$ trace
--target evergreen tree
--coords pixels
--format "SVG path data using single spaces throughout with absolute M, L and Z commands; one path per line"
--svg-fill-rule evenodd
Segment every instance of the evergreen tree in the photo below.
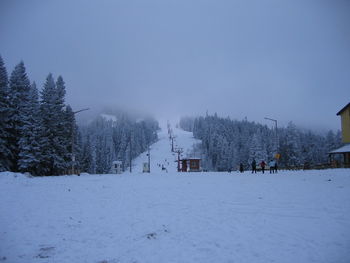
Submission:
M 78 127 L 77 127 L 74 113 L 71 107 L 68 105 L 65 110 L 64 119 L 62 123 L 63 127 L 59 127 L 62 129 L 62 133 L 60 134 L 62 142 L 66 147 L 62 150 L 62 155 L 65 161 L 61 169 L 65 171 L 69 169 L 79 170 L 79 165 L 80 149 L 79 138 Z M 76 171 L 71 171 L 74 172 Z
M 250 144 L 250 151 L 249 164 L 251 164 L 254 159 L 255 159 L 257 163 L 259 163 L 264 160 L 266 162 L 268 159 L 266 148 L 263 144 L 263 139 L 261 131 L 257 130 L 259 131 L 253 135 Z
M 55 139 L 53 147 L 54 147 L 56 151 L 56 155 L 58 158 L 55 167 L 56 173 L 60 174 L 67 173 L 68 168 L 71 167 L 71 162 L 73 157 L 75 164 L 74 162 L 75 167 L 77 163 L 77 156 L 75 152 L 79 152 L 78 151 L 77 143 L 78 144 L 77 138 L 78 134 L 75 119 L 74 113 L 69 105 L 67 107 L 65 104 L 65 96 L 66 92 L 65 83 L 61 75 L 57 79 L 54 91 L 54 98 L 55 126 Z M 73 150 L 71 148 L 73 142 Z M 63 160 L 61 162 L 58 160 Z
M 107 120 L 102 117 L 98 117 L 86 127 L 80 127 L 83 142 L 81 148 L 82 149 L 80 162 L 81 162 L 82 171 L 93 173 L 109 173 L 113 161 L 117 160 L 122 161 L 125 170 L 129 167 L 130 157 L 133 158 L 137 157 L 142 152 L 146 151 L 149 145 L 157 140 L 158 123 L 154 120 L 150 118 L 141 121 L 133 118 L 124 113 L 116 113 L 117 121 Z M 131 148 L 130 145 L 130 139 L 131 141 Z
M 235 121 L 228 118 L 220 118 L 216 115 L 210 117 L 208 114 L 204 117 L 199 117 L 194 119 L 193 124 L 193 131 L 194 137 L 202 141 L 202 151 L 204 155 L 202 162 L 204 169 L 225 170 L 232 167 L 237 167 L 241 162 L 245 165 L 250 164 L 254 157 L 258 163 L 263 160 L 267 161 L 273 158 L 276 151 L 276 131 L 265 126 L 244 120 L 242 121 Z M 289 167 L 294 166 L 299 167 L 307 162 L 313 165 L 328 162 L 327 155 L 331 148 L 336 148 L 341 145 L 339 132 L 335 136 L 332 132 L 325 136 L 317 135 L 311 132 L 305 132 L 297 128 L 292 122 L 285 128 L 279 128 L 278 132 L 279 144 L 279 151 L 281 158 L 279 161 L 279 167 Z M 180 121 L 180 125 L 184 125 L 184 129 L 188 129 L 188 116 L 184 121 Z
M 42 151 L 43 165 L 46 169 L 45 173 L 48 175 L 59 175 L 65 173 L 67 168 L 66 158 L 67 152 L 67 139 L 64 132 L 65 126 L 64 98 L 64 94 L 62 91 L 62 86 L 57 90 L 52 74 L 49 74 L 47 78 L 42 91 L 41 90 L 40 113 L 42 120 Z
M 1 56 L 0 57 L 0 171 L 5 171 L 10 169 L 12 156 L 11 154 L 9 142 L 10 140 L 9 136 L 10 136 L 9 132 L 10 126 L 10 109 L 8 80 L 8 75 Z
M 23 62 L 20 62 L 15 68 L 12 73 L 10 78 L 9 109 L 10 126 L 8 132 L 9 130 L 9 147 L 12 155 L 10 167 L 12 171 L 18 171 L 18 162 L 20 149 L 19 144 L 22 132 L 27 120 L 27 107 L 30 102 L 30 82 L 27 76 L 24 64 Z
M 27 104 L 23 105 L 23 109 L 22 110 L 25 114 L 22 119 L 23 125 L 21 128 L 21 136 L 19 140 L 19 157 L 18 164 L 20 172 L 28 172 L 34 175 L 41 175 L 41 146 L 40 148 L 41 140 L 41 124 L 39 116 L 39 108 L 38 91 L 34 82 L 31 86 L 28 96 Z
M 86 141 L 83 145 L 82 149 L 81 160 L 80 164 L 82 172 L 93 173 L 93 166 L 92 168 L 93 159 L 91 143 L 90 135 L 87 135 Z

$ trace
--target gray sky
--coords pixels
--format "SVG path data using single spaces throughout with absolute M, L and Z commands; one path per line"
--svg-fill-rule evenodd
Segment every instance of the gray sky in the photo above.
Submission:
M 115 105 L 153 113 L 162 118 L 172 118 L 182 115 L 205 114 L 206 110 L 237 119 L 246 117 L 250 120 L 271 125 L 264 117 L 277 118 L 282 125 L 290 121 L 307 128 L 340 129 L 340 119 L 334 114 L 350 101 L 350 0 L 289 0 L 242 0 L 236 1 L 210 0 L 195 1 L 187 0 L 122 0 L 77 1 L 69 0 L 46 1 L 30 0 L 0 0 L 0 52 L 9 71 L 23 58 L 30 77 L 41 87 L 48 73 L 52 72 L 56 77 L 61 73 L 67 85 L 67 101 L 76 109 L 87 106 L 93 108 Z

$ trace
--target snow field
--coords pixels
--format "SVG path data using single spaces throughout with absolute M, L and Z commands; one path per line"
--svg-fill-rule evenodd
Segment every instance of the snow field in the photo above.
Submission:
M 152 146 L 151 155 L 153 161 L 150 174 L 142 174 L 142 163 L 148 158 L 142 154 L 134 163 L 133 172 L 120 175 L 92 175 L 28 178 L 21 174 L 0 173 L 0 262 L 23 263 L 55 262 L 66 263 L 77 262 L 110 263 L 199 262 L 252 263 L 256 262 L 307 263 L 313 262 L 322 263 L 349 263 L 350 256 L 350 169 L 281 172 L 277 174 L 225 173 L 177 173 L 174 160 L 167 165 L 168 172 L 162 171 L 157 163 L 167 164 L 167 160 L 175 159 L 170 150 L 170 144 L 165 133 L 160 132 L 159 141 Z M 176 130 L 177 142 L 180 147 L 190 147 L 194 141 L 190 133 Z
M 211 173 L 152 175 L 94 175 L 34 178 L 27 178 L 22 175 L 16 178 L 11 174 L 1 174 L 0 209 L 0 258 L 6 257 L 6 262 L 104 262 L 197 262 L 350 262 L 350 207 L 350 177 L 347 170 L 326 170 L 328 171 L 286 172 L 278 175 Z

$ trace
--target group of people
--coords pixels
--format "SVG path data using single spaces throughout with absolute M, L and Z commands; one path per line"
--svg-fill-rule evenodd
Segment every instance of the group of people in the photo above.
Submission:
M 268 164 L 269 165 L 270 173 L 277 173 L 277 169 L 278 169 L 276 161 L 272 159 Z M 257 163 L 255 159 L 253 159 L 252 164 L 251 162 L 252 173 L 256 173 L 257 171 Z M 263 174 L 265 172 L 266 164 L 264 160 L 262 160 L 259 165 Z M 239 170 L 242 174 L 244 172 L 244 168 L 243 163 L 240 163 Z

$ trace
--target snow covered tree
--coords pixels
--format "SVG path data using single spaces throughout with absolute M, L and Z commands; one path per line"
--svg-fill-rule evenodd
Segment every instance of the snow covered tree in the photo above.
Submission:
M 205 117 L 198 117 L 193 120 L 193 131 L 194 137 L 202 141 L 202 151 L 204 155 L 202 164 L 206 169 L 225 170 L 232 167 L 236 167 L 241 163 L 246 166 L 249 165 L 254 157 L 258 163 L 263 160 L 267 161 L 273 158 L 276 151 L 276 131 L 265 126 L 244 120 L 242 121 L 231 120 L 228 118 L 219 118 L 217 115 L 211 116 L 207 114 Z M 306 132 L 296 127 L 292 122 L 287 127 L 278 129 L 279 145 L 279 152 L 281 155 L 279 162 L 280 167 L 300 166 L 308 161 L 311 165 L 327 162 L 327 152 L 331 150 L 330 148 L 335 148 L 340 146 L 340 133 L 338 132 L 336 136 L 330 132 L 327 136 L 317 135 L 309 131 Z M 184 124 L 183 128 L 188 129 L 187 116 L 184 121 L 180 121 L 180 126 Z
M 15 68 L 11 74 L 10 81 L 9 104 L 9 117 L 10 121 L 9 134 L 9 145 L 12 157 L 10 166 L 12 171 L 18 171 L 18 162 L 20 149 L 19 147 L 19 143 L 24 126 L 26 123 L 27 113 L 27 107 L 30 102 L 30 82 L 27 76 L 25 67 L 23 62 L 20 62 Z
M 129 167 L 130 159 L 130 155 L 132 159 L 136 157 L 141 153 L 147 150 L 148 146 L 157 140 L 157 134 L 158 124 L 154 119 L 148 118 L 140 120 L 134 118 L 125 113 L 119 112 L 115 112 L 116 121 L 108 120 L 103 117 L 99 116 L 86 127 L 80 127 L 82 135 L 81 156 L 81 163 L 82 171 L 93 173 L 109 173 L 113 161 L 117 160 L 122 161 L 124 170 Z M 130 145 L 130 139 L 131 141 L 131 148 Z
M 60 169 L 66 170 L 74 168 L 74 169 L 78 170 L 79 166 L 80 150 L 79 138 L 78 127 L 77 127 L 74 113 L 71 107 L 68 104 L 64 113 L 64 117 L 63 122 L 58 124 L 64 127 L 60 127 L 62 132 L 59 136 L 61 137 L 62 142 L 66 147 L 62 151 L 62 155 L 65 161 L 64 166 Z M 71 171 L 74 172 L 76 171 Z
M 286 134 L 282 141 L 280 142 L 281 158 L 281 162 L 287 166 L 297 166 L 301 164 L 302 164 L 300 160 L 301 154 L 300 139 L 299 134 L 297 128 L 295 124 L 291 122 L 289 122 L 287 127 L 286 130 Z
M 28 172 L 34 175 L 41 175 L 41 143 L 41 122 L 39 112 L 39 108 L 38 91 L 36 87 L 35 83 L 33 83 L 28 94 L 28 98 L 27 102 L 23 107 L 22 111 L 25 113 L 22 119 L 23 125 L 21 128 L 21 135 L 19 141 L 19 158 L 18 163 L 19 171 L 24 172 Z
M 59 175 L 65 173 L 67 168 L 67 165 L 65 157 L 67 156 L 67 137 L 66 139 L 64 130 L 66 129 L 65 125 L 64 96 L 64 84 L 63 80 L 58 79 L 57 83 L 58 85 L 58 89 L 51 73 L 47 77 L 42 92 L 41 90 L 40 110 L 40 114 L 42 121 L 42 153 L 43 163 L 46 170 L 45 174 L 52 175 Z
M 86 138 L 86 140 L 84 144 L 83 142 L 81 157 L 80 165 L 82 173 L 83 172 L 91 173 L 95 172 L 93 170 L 92 163 L 93 165 L 93 158 L 91 142 L 91 141 L 89 133 Z
M 12 156 L 10 151 L 9 138 L 10 118 L 10 114 L 9 109 L 10 111 L 9 95 L 8 78 L 7 71 L 5 67 L 1 55 L 0 57 L 0 171 L 5 171 L 10 169 Z
M 249 163 L 250 165 L 255 158 L 255 160 L 258 164 L 259 163 L 264 160 L 266 162 L 268 159 L 266 148 L 264 144 L 263 143 L 263 139 L 262 135 L 261 130 L 259 130 L 254 134 L 253 135 L 250 144 Z

